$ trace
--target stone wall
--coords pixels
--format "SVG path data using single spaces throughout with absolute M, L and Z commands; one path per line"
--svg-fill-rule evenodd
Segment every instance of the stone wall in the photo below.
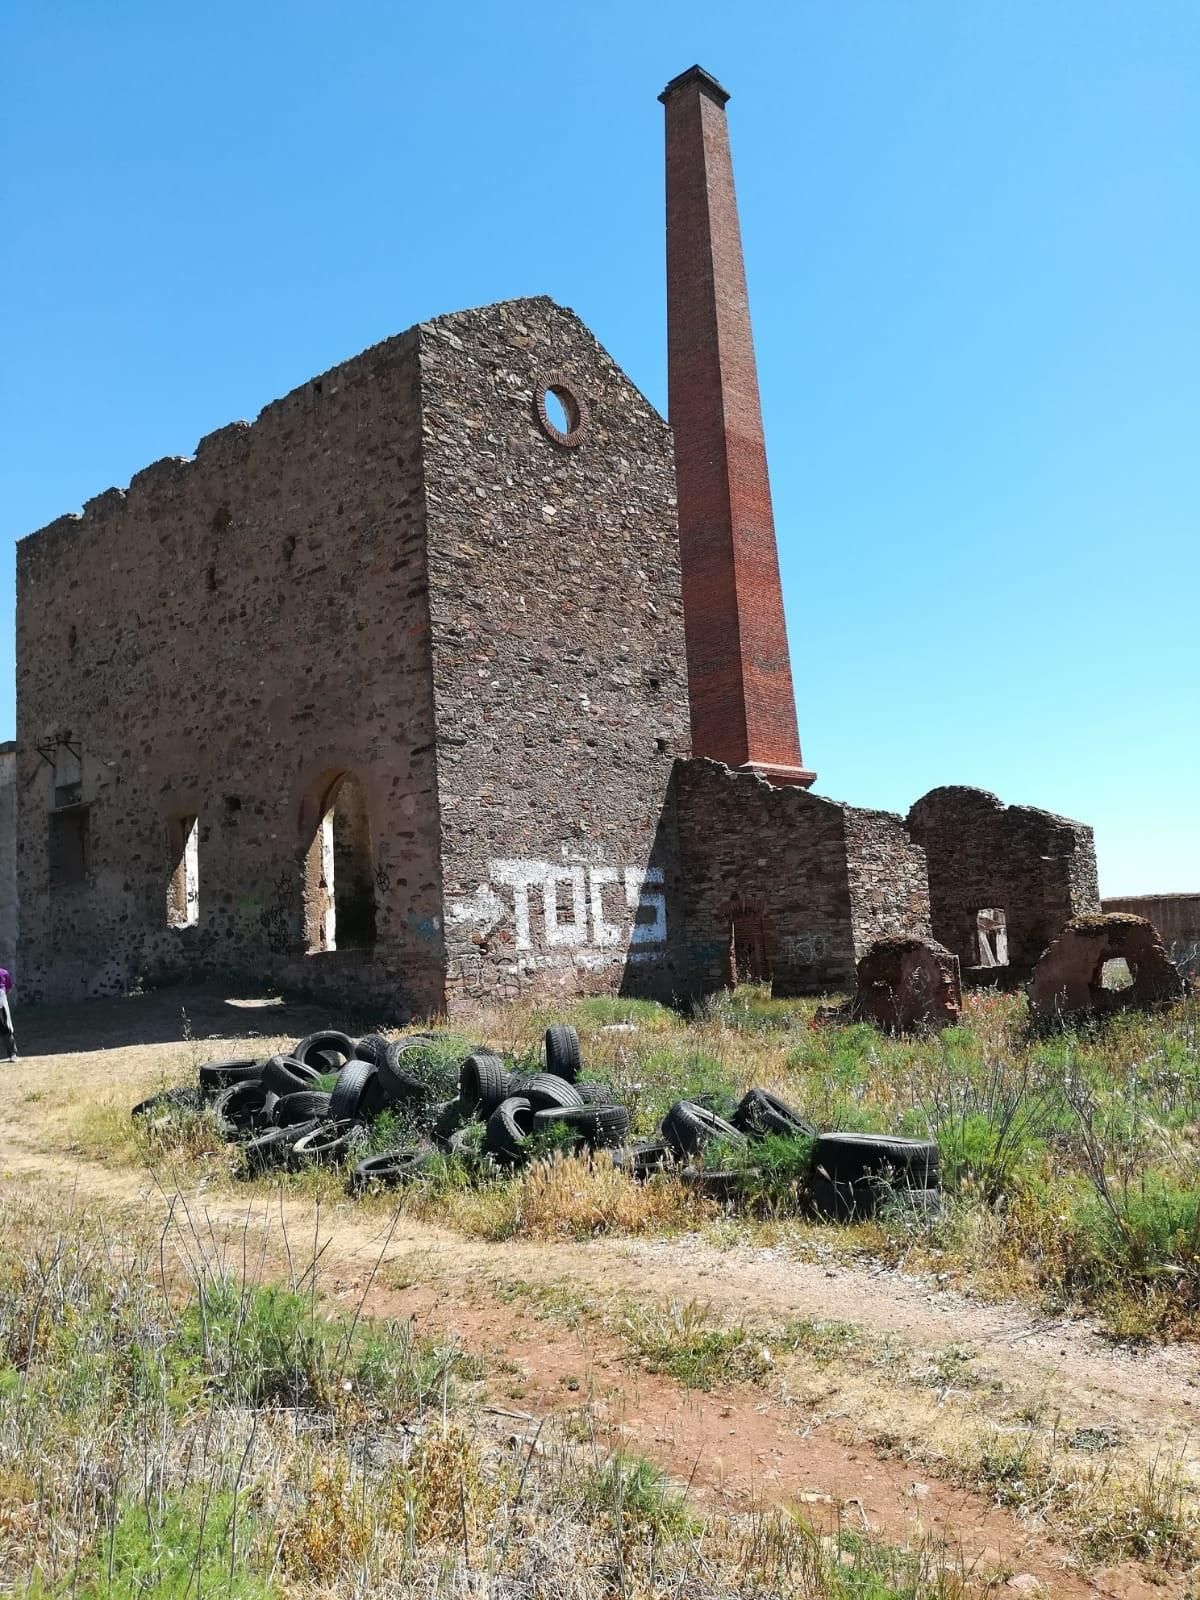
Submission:
M 883 812 L 862 811 L 791 786 L 775 787 L 755 776 L 698 758 L 676 764 L 674 793 L 679 822 L 681 871 L 679 896 L 687 933 L 688 995 L 699 995 L 724 986 L 731 978 L 731 944 L 744 940 L 751 965 L 755 959 L 754 943 L 761 938 L 762 977 L 779 995 L 816 993 L 853 986 L 857 958 L 884 932 L 927 932 L 929 913 L 922 854 L 906 836 L 901 819 Z M 738 977 L 756 976 L 739 968 Z
M 572 312 L 540 297 L 443 317 L 421 329 L 431 612 L 451 1004 L 535 990 L 553 994 L 617 990 L 668 996 L 681 985 L 678 910 L 669 902 L 678 870 L 674 818 L 666 804 L 672 763 L 690 750 L 671 435 L 666 425 Z M 563 442 L 539 424 L 537 386 L 554 378 L 579 404 L 578 442 Z
M 15 741 L 0 743 L 0 964 L 19 978 L 16 969 L 18 930 L 18 903 L 16 869 L 17 798 Z
M 1191 976 L 1200 976 L 1200 894 L 1176 894 L 1107 898 L 1102 901 L 1102 911 L 1128 913 L 1148 919 L 1159 933 L 1172 960 L 1180 970 Z
M 999 908 L 1005 913 L 1010 971 L 1026 975 L 1070 918 L 1100 908 L 1092 829 L 1079 823 L 1032 807 L 1005 806 L 995 795 L 974 788 L 949 786 L 934 789 L 914 804 L 906 821 L 911 838 L 924 849 L 927 859 L 933 936 L 958 956 L 965 969 L 980 964 L 976 917 L 982 908 Z
M 929 876 L 924 850 L 911 840 L 902 818 L 892 813 L 844 805 L 843 809 L 855 955 L 860 961 L 874 942 L 887 935 L 931 936 Z
M 202 439 L 193 460 L 165 459 L 18 545 L 17 661 L 22 999 L 62 999 L 125 991 L 142 978 L 225 972 L 367 1000 L 392 1013 L 441 1005 L 443 960 L 419 399 L 418 341 L 416 331 L 385 342 L 267 406 L 253 425 L 234 424 Z M 306 857 L 319 827 L 321 798 L 347 769 L 359 777 L 370 813 L 378 917 L 376 948 L 307 955 L 304 925 Z M 168 926 L 167 887 L 174 861 L 168 823 L 198 817 L 198 914 L 192 926 Z

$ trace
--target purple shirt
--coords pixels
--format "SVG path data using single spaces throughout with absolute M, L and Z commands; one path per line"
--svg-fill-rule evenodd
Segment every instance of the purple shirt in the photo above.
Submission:
M 0 968 L 0 991 L 6 994 L 12 990 L 13 984 L 10 974 L 6 969 Z

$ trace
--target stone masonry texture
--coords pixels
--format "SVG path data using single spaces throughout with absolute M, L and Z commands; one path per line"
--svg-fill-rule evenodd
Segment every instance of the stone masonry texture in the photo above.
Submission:
M 677 874 L 673 813 L 664 807 L 674 759 L 688 754 L 688 721 L 670 431 L 572 313 L 539 298 L 452 315 L 386 341 L 266 408 L 254 425 L 236 424 L 200 442 L 194 461 L 164 460 L 19 546 L 18 698 L 24 995 L 50 1000 L 124 991 L 139 980 L 226 971 L 369 1003 L 398 1015 L 531 988 L 674 993 L 677 928 L 665 897 Z M 374 888 L 374 945 L 309 952 L 329 904 L 318 838 L 328 796 L 362 795 Z M 168 926 L 171 824 L 199 818 L 199 909 L 194 926 Z M 589 419 L 576 448 L 556 443 L 538 423 L 535 391 L 548 373 L 577 388 Z M 82 881 L 51 885 L 50 839 L 86 827 Z M 328 857 L 344 876 L 349 859 L 335 829 Z M 81 758 L 65 789 L 63 750 Z
M 985 907 L 1005 912 L 1010 969 L 1027 976 L 1049 944 L 1073 917 L 1100 910 L 1092 828 L 1046 811 L 1023 806 L 1005 806 L 994 794 L 961 785 L 935 788 L 915 803 L 907 817 L 908 832 L 927 857 L 933 936 L 958 956 L 964 969 L 978 965 L 977 914 Z
M 1102 911 L 1130 913 L 1148 919 L 1159 933 L 1174 963 L 1186 976 L 1200 979 L 1200 893 L 1105 898 L 1102 903 Z
M 421 336 L 431 618 L 449 994 L 451 1003 L 530 990 L 563 994 L 620 988 L 669 996 L 678 986 L 675 913 L 664 898 L 677 861 L 673 817 L 665 810 L 673 762 L 689 753 L 688 709 L 672 450 L 669 429 L 574 315 L 544 300 L 499 305 L 438 319 Z M 555 442 L 536 421 L 536 385 L 554 373 L 584 405 L 588 420 L 577 448 Z
M 419 387 L 421 333 L 390 339 L 266 407 L 253 425 L 233 424 L 201 440 L 193 460 L 162 460 L 18 546 L 18 750 L 22 992 L 25 997 L 62 1000 L 125 991 L 140 978 L 225 972 L 427 1010 L 441 1003 L 443 958 L 439 937 L 441 895 Z M 319 823 L 318 798 L 347 769 L 356 775 L 367 797 L 376 843 L 378 940 L 374 949 L 305 955 L 305 858 Z M 48 853 L 58 783 L 53 764 L 64 747 L 82 755 L 77 794 L 86 810 L 86 871 L 82 883 L 51 888 Z M 199 818 L 199 915 L 194 927 L 167 926 L 168 821 L 183 814 Z
M 11 971 L 16 965 L 18 927 L 18 900 L 16 870 L 16 806 L 17 802 L 15 741 L 0 743 L 0 965 Z
M 676 440 L 680 533 L 693 751 L 735 767 L 749 764 L 776 780 L 810 785 L 814 775 L 804 771 L 798 735 L 758 385 L 726 116 L 727 93 L 706 73 L 694 67 L 665 89 L 667 232 L 669 413 Z
M 816 993 L 852 986 L 857 962 L 881 935 L 902 931 L 929 934 L 929 909 L 921 852 L 909 839 L 900 818 L 884 812 L 865 811 L 788 786 L 775 787 L 751 773 L 734 772 L 722 764 L 696 758 L 677 765 L 675 779 L 681 862 L 680 900 L 687 937 L 689 996 L 707 993 L 728 983 L 731 934 L 735 917 L 748 914 L 761 920 L 769 979 L 777 995 Z M 867 886 L 876 873 L 878 886 Z

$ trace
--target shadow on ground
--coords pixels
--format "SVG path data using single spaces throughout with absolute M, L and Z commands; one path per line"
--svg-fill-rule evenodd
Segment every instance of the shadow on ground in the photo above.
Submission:
M 198 1039 L 247 1040 L 283 1035 L 298 1038 L 319 1028 L 339 1028 L 356 1032 L 355 1019 L 333 1008 L 285 999 L 262 990 L 189 985 L 155 990 L 145 994 L 66 1005 L 42 1005 L 25 1009 L 13 1005 L 17 1039 L 22 1058 Z

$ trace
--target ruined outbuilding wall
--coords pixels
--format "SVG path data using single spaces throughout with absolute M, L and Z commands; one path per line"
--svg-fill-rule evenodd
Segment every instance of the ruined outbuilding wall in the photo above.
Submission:
M 0 743 L 0 965 L 12 972 L 16 965 L 18 930 L 18 898 L 16 872 L 17 802 L 15 741 Z
M 977 914 L 983 908 L 999 908 L 1005 912 L 1010 969 L 1027 974 L 1044 951 L 1072 917 L 1100 909 L 1092 828 L 1054 814 L 1030 807 L 1006 806 L 993 794 L 964 786 L 945 786 L 930 791 L 913 805 L 906 821 L 911 838 L 924 849 L 927 858 L 933 936 L 957 955 L 965 969 L 978 965 Z
M 711 761 L 696 759 L 677 763 L 674 785 L 681 853 L 680 895 L 688 936 L 689 994 L 701 994 L 723 986 L 729 979 L 731 931 L 736 917 L 761 924 L 766 967 L 775 994 L 816 993 L 853 985 L 856 962 L 876 938 L 891 931 L 928 932 L 929 909 L 922 852 L 911 844 L 900 818 L 884 812 L 860 810 L 792 786 L 776 787 L 755 776 Z
M 892 813 L 843 805 L 852 923 L 856 959 L 861 960 L 875 942 L 886 935 L 931 936 L 931 917 L 928 869 L 924 850 L 911 839 L 902 818 Z
M 451 1003 L 523 993 L 632 992 L 670 996 L 680 985 L 675 822 L 666 804 L 673 760 L 690 749 L 672 446 L 669 428 L 573 313 L 539 297 L 438 318 L 421 333 L 431 608 L 450 997 Z M 538 424 L 536 386 L 554 378 L 567 385 L 587 412 L 577 446 L 556 441 Z
M 1174 963 L 1188 973 L 1200 975 L 1200 894 L 1175 894 L 1107 898 L 1102 901 L 1102 911 L 1128 913 L 1148 919 L 1159 933 Z
M 420 444 L 418 334 L 386 341 L 268 406 L 253 425 L 234 424 L 201 440 L 194 460 L 165 459 L 18 545 L 18 739 L 22 997 L 63 1000 L 125 991 L 140 978 L 223 971 L 377 1001 L 391 1009 L 437 1007 L 442 997 L 437 814 Z M 305 954 L 303 861 L 330 778 L 354 770 L 366 795 L 376 849 L 377 942 L 374 949 Z M 167 926 L 168 820 L 181 814 L 199 817 L 199 911 L 194 927 Z M 56 800 L 77 798 L 87 809 L 84 881 L 50 889 L 49 828 Z M 81 755 L 73 787 L 56 795 L 55 749 Z

